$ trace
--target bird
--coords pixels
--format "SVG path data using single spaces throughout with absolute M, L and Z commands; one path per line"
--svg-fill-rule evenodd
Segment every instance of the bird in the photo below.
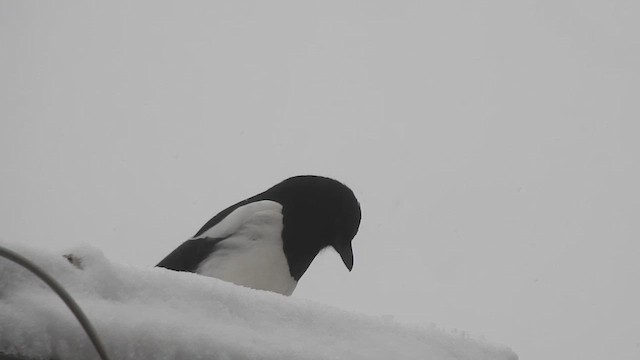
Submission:
M 202 228 L 163 259 L 155 266 L 177 271 L 191 272 L 259 290 L 265 290 L 288 296 L 292 294 L 301 278 L 320 251 L 329 248 L 335 249 L 350 272 L 353 267 L 352 241 L 358 232 L 361 220 L 361 207 L 352 190 L 342 183 L 331 178 L 314 175 L 300 175 L 286 179 L 268 189 L 224 209 L 204 224 Z

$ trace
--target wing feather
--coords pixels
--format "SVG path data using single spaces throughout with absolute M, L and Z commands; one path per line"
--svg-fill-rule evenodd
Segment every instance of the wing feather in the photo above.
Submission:
M 195 272 L 202 261 L 206 259 L 214 252 L 221 241 L 234 236 L 248 225 L 260 218 L 260 214 L 262 214 L 266 211 L 274 211 L 281 215 L 282 207 L 279 203 L 268 200 L 252 201 L 246 204 L 239 203 L 225 210 L 214 217 L 192 238 L 183 243 L 156 265 L 156 266 L 178 271 L 182 271 Z M 281 217 L 278 220 L 281 225 Z
M 166 268 L 171 270 L 180 271 L 195 272 L 200 263 L 214 251 L 217 244 L 226 238 L 200 238 L 187 240 L 162 260 L 155 266 Z

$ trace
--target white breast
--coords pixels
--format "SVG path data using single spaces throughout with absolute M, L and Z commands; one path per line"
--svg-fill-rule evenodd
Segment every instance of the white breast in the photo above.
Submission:
M 198 237 L 228 237 L 216 245 L 216 250 L 198 266 L 196 273 L 217 278 L 251 288 L 271 291 L 290 296 L 298 283 L 290 274 L 289 267 L 284 253 L 281 235 L 283 226 L 282 219 L 282 206 L 275 202 L 266 200 L 245 205 L 235 210 L 219 223 Z

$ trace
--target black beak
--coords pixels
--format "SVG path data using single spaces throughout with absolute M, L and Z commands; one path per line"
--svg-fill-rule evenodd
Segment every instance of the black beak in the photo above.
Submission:
M 334 247 L 336 250 L 340 255 L 345 265 L 348 269 L 350 271 L 352 270 L 353 266 L 353 254 L 352 247 L 350 242 L 348 242 L 348 243 L 341 247 Z

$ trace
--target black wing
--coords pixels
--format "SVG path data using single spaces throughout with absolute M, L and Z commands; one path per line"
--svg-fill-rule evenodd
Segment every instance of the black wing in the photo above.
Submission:
M 239 202 L 225 209 L 212 218 L 194 235 L 194 239 L 186 241 L 161 261 L 156 266 L 178 271 L 182 271 L 195 272 L 200 263 L 210 255 L 214 251 L 217 244 L 226 238 L 197 238 L 205 232 L 216 225 L 233 211 L 239 207 L 255 201 L 264 200 L 268 200 L 264 193 L 261 193 Z
M 203 238 L 199 239 L 193 239 L 186 241 L 177 248 L 156 265 L 157 267 L 161 267 L 177 271 L 195 272 L 201 262 L 209 256 L 214 251 L 217 244 L 226 238 Z

